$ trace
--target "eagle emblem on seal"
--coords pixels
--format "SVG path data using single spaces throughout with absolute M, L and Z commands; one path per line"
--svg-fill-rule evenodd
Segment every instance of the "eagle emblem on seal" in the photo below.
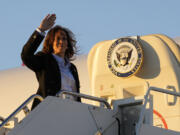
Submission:
M 119 50 L 119 51 L 116 52 L 117 59 L 120 65 L 120 66 L 124 66 L 128 64 L 129 64 L 129 63 L 133 49 L 132 49 L 128 47 L 124 47 L 124 48 Z

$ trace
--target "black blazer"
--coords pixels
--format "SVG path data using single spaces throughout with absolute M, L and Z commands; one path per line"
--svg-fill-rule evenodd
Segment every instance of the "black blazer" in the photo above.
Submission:
M 39 83 L 39 87 L 37 93 L 38 94 L 45 98 L 47 96 L 55 96 L 57 92 L 59 92 L 61 89 L 61 72 L 60 72 L 58 64 L 52 55 L 53 54 L 48 54 L 41 52 L 41 51 L 36 54 L 34 54 L 37 49 L 44 38 L 39 32 L 35 31 L 33 33 L 27 42 L 24 46 L 21 55 L 21 57 L 25 65 L 36 73 L 36 77 Z M 80 86 L 78 74 L 77 70 L 75 65 L 71 63 L 70 70 L 71 71 L 76 83 L 77 92 L 79 93 Z M 78 101 L 80 101 L 80 98 L 78 98 Z

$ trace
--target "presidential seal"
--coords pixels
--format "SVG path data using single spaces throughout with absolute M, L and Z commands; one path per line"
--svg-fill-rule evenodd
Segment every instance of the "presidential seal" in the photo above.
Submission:
M 117 75 L 119 77 L 128 77 L 136 73 L 139 69 L 142 64 L 143 60 L 143 53 L 142 48 L 140 44 L 136 39 L 128 38 L 121 38 L 117 40 L 110 46 L 110 47 L 108 51 L 107 60 L 109 69 L 111 70 L 113 74 Z

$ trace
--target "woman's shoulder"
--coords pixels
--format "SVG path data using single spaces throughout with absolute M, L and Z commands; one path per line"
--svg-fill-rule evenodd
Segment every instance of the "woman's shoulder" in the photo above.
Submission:
M 41 56 L 48 55 L 42 51 L 40 51 L 36 53 L 37 56 Z
M 74 64 L 71 62 L 69 62 L 70 66 L 75 67 L 76 68 L 75 64 Z
M 77 71 L 77 69 L 76 65 L 71 62 L 70 63 L 71 70 L 72 69 Z
M 52 55 L 48 53 L 42 52 L 44 51 L 40 51 L 36 53 L 36 56 L 43 56 L 48 57 L 52 57 Z
M 36 56 L 41 57 L 45 59 L 50 59 L 48 58 L 52 59 L 52 55 L 47 53 L 42 52 L 44 51 L 40 51 L 36 53 Z
M 41 59 L 47 61 L 45 60 L 49 61 L 53 61 L 52 60 L 54 61 L 54 58 L 52 54 L 50 53 L 46 53 L 42 51 L 40 51 L 36 53 L 37 58 L 38 57 L 41 57 Z

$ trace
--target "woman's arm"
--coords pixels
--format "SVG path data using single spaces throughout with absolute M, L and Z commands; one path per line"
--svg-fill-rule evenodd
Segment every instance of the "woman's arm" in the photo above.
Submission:
M 43 65 L 43 55 L 35 55 L 35 52 L 44 38 L 44 36 L 37 31 L 34 31 L 33 33 L 27 42 L 24 46 L 21 53 L 21 57 L 25 65 L 27 66 L 34 71 L 36 71 L 42 69 Z M 56 19 L 56 15 L 54 14 L 48 14 L 42 21 L 39 27 L 37 28 L 42 32 L 44 32 L 49 29 L 54 25 Z

